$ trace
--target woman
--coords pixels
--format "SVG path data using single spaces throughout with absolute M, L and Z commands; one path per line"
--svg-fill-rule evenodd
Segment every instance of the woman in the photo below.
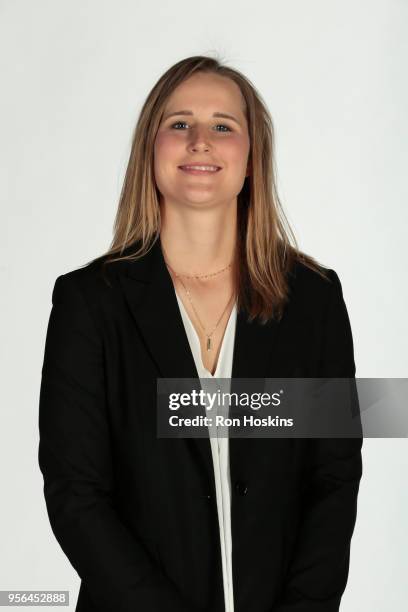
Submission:
M 360 439 L 159 438 L 156 433 L 156 385 L 159 378 L 355 377 L 351 329 L 338 275 L 300 251 L 285 221 L 276 191 L 272 124 L 267 110 L 255 88 L 243 75 L 211 58 L 198 56 L 179 61 L 160 78 L 145 102 L 137 124 L 115 224 L 115 237 L 108 252 L 81 268 L 57 277 L 46 340 L 40 399 L 40 467 L 44 477 L 44 493 L 53 533 L 82 580 L 76 610 L 105 612 L 190 612 L 202 610 L 214 612 L 337 612 L 347 582 L 350 544 L 356 517 L 356 503 L 362 470 Z

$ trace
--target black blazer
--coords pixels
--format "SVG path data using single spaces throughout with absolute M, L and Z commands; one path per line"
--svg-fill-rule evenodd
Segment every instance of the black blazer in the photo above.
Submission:
M 108 284 L 100 274 L 100 259 L 56 278 L 46 338 L 39 407 L 39 464 L 43 475 L 45 500 L 52 531 L 81 580 L 76 612 L 221 612 L 224 608 L 221 557 L 213 468 L 209 438 L 164 439 L 156 436 L 156 378 L 162 377 L 198 378 L 171 279 L 164 262 L 159 238 L 147 255 L 136 262 L 118 262 L 107 267 Z M 361 439 L 278 439 L 230 438 L 232 556 L 235 612 L 337 612 L 348 577 L 350 544 L 356 518 L 357 497 L 362 470 Z M 247 323 L 245 312 L 238 312 L 231 377 L 355 377 L 352 333 L 338 275 L 330 269 L 331 283 L 299 263 L 291 274 L 291 298 L 280 323 Z

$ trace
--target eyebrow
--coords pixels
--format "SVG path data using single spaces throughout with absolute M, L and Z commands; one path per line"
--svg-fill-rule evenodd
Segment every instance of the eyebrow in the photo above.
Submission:
M 177 115 L 193 115 L 193 112 L 189 110 L 178 110 L 180 111 L 175 111 L 167 114 L 165 115 L 163 120 L 167 120 L 170 117 Z M 240 126 L 240 122 L 233 116 L 229 114 L 220 112 L 214 112 L 212 117 L 216 117 L 229 119 L 235 121 Z

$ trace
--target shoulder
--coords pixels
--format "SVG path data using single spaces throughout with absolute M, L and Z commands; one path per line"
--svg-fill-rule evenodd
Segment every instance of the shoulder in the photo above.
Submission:
M 306 328 L 318 326 L 335 321 L 343 321 L 346 317 L 347 308 L 343 296 L 342 286 L 338 273 L 332 268 L 317 265 L 319 272 L 297 259 L 287 276 L 289 288 L 284 317 L 286 324 L 297 324 L 306 334 Z M 317 263 L 313 259 L 313 264 Z
M 90 297 L 94 294 L 103 293 L 110 289 L 114 288 L 118 284 L 120 276 L 127 275 L 131 264 L 131 260 L 122 258 L 137 256 L 141 245 L 141 241 L 137 240 L 127 245 L 121 252 L 117 252 L 109 251 L 74 269 L 72 269 L 60 275 L 57 279 L 58 284 L 68 287 L 76 287 L 86 292 Z M 146 253 L 139 255 L 139 260 L 144 260 Z M 121 257 L 120 261 L 115 259 Z
M 127 261 L 114 261 L 105 266 L 103 265 L 107 258 L 104 254 L 79 267 L 67 271 L 61 274 L 56 278 L 52 292 L 52 303 L 55 304 L 59 302 L 76 306 L 87 307 L 86 309 L 92 311 L 99 310 L 101 306 L 108 306 L 116 301 L 118 294 L 119 276 L 125 272 L 127 268 Z
M 335 270 L 321 265 L 316 265 L 316 269 L 309 266 L 300 259 L 296 259 L 288 275 L 290 301 L 299 301 L 306 305 L 315 306 L 327 300 L 333 292 L 341 288 L 339 276 Z

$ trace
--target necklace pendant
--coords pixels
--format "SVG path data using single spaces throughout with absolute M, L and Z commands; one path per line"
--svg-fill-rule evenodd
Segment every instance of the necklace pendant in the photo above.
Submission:
M 211 338 L 207 338 L 207 351 L 211 350 Z

